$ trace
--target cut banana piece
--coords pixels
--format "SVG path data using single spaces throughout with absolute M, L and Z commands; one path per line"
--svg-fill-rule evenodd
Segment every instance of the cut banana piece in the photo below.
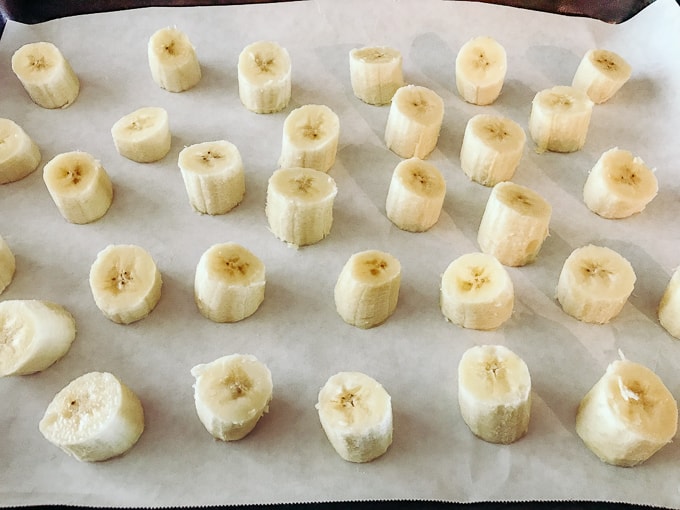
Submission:
M 457 55 L 455 63 L 455 76 L 457 89 L 462 98 L 467 102 L 477 105 L 488 105 L 494 102 L 499 96 L 503 86 L 507 70 L 507 57 L 505 49 L 500 43 L 491 37 L 485 36 L 480 36 L 467 41 L 460 49 Z
M 396 49 L 385 46 L 367 46 L 360 48 L 354 48 L 349 53 L 350 80 L 354 95 L 366 103 L 373 105 L 384 105 L 390 103 L 397 89 L 404 85 L 402 66 L 402 54 Z
M 644 210 L 658 193 L 658 183 L 655 173 L 640 158 L 625 150 L 614 148 L 603 153 L 590 172 L 585 183 L 583 191 L 584 202 L 590 210 L 605 218 L 614 219 L 625 218 Z
M 135 162 L 146 163 L 158 161 L 167 155 L 171 147 L 171 134 L 169 126 L 169 117 L 167 111 L 160 107 L 143 107 L 132 112 L 119 119 L 112 127 L 111 132 L 116 150 L 123 156 Z
M 141 247 L 134 245 L 109 245 L 104 250 L 100 251 L 91 267 L 89 275 L 89 283 L 94 300 L 97 306 L 108 319 L 119 324 L 128 324 L 145 318 L 156 306 L 161 296 L 162 279 L 161 274 L 150 254 Z
M 204 252 L 199 261 L 195 273 L 194 290 L 195 300 L 199 310 L 206 318 L 218 323 L 237 322 L 255 313 L 265 298 L 265 267 L 260 259 L 247 249 L 235 243 L 221 243 L 212 246 Z
M 148 60 L 152 77 L 155 83 L 160 87 L 171 92 L 180 92 L 191 89 L 200 81 L 202 75 L 199 61 L 194 48 L 187 35 L 176 27 L 168 27 L 157 30 L 150 38 L 148 44 Z
M 13 54 L 11 62 L 13 71 L 32 100 L 41 107 L 51 109 L 69 107 L 76 99 L 80 90 L 80 82 L 69 62 L 54 44 L 47 42 L 37 42 L 24 45 Z
M 76 325 L 73 316 L 65 308 L 58 304 L 40 300 L 8 300 L 0 302 L 0 376 L 32 374 L 46 369 L 64 356 L 69 350 L 76 336 Z
M 57 394 L 48 406 L 44 415 L 39 424 L 39 430 L 48 441 L 79 461 L 90 462 L 103 461 L 124 454 L 136 444 L 144 429 L 144 411 L 138 396 L 127 386 L 112 374 L 107 372 L 89 372 L 73 380 Z
M 423 232 L 429 230 L 439 219 L 446 193 L 446 183 L 442 174 L 435 165 L 417 158 L 412 158 L 402 161 L 396 166 L 391 179 L 386 200 L 386 215 L 400 229 L 412 232 Z
M 397 90 L 392 98 L 384 135 L 386 146 L 396 154 L 403 158 L 417 157 L 421 159 L 427 158 L 437 145 L 444 114 L 444 105 L 443 100 L 436 92 L 423 86 L 405 85 Z
M 578 151 L 584 146 L 586 140 L 594 103 L 588 97 L 583 91 L 567 86 L 557 86 L 538 92 L 533 98 L 529 121 L 529 132 L 539 151 L 550 151 L 566 153 Z
M 508 118 L 496 115 L 484 114 L 477 114 L 467 122 L 463 137 L 460 154 L 461 167 L 465 174 L 473 181 L 486 186 L 493 186 L 499 182 L 508 181 L 512 179 L 523 155 L 526 141 L 526 134 L 520 125 Z
M 327 106 L 321 105 L 308 104 L 293 110 L 284 121 L 281 154 L 278 165 L 283 168 L 290 167 L 298 167 L 311 168 L 324 172 L 328 172 L 335 162 L 339 140 L 340 123 L 337 114 Z
M 625 258 L 610 248 L 592 245 L 587 245 L 573 251 L 565 261 L 558 280 L 556 297 L 565 312 L 579 320 L 589 323 L 605 324 L 618 315 L 633 291 L 636 277 L 633 267 Z
M 100 219 L 108 211 L 113 199 L 113 186 L 108 174 L 100 162 L 88 153 L 80 151 L 58 154 L 43 167 L 43 179 L 50 195 L 62 216 L 69 222 L 77 224 L 86 224 Z
M 503 265 L 516 267 L 525 265 L 535 260 L 549 232 L 549 225 L 552 213 L 552 206 L 535 191 L 528 188 L 506 180 L 495 185 L 490 194 L 479 226 L 477 240 L 482 252 L 494 255 Z
M 401 265 L 398 259 L 388 253 L 377 250 L 366 250 L 352 255 L 341 270 L 334 289 L 334 298 L 337 311 L 344 321 L 351 325 L 366 329 L 382 324 L 393 314 L 397 305 L 401 280 Z
M 333 204 L 338 190 L 333 178 L 326 173 L 309 168 L 282 168 L 274 172 L 268 182 L 265 210 L 270 229 L 276 237 L 293 246 L 299 247 L 316 243 L 325 238 L 330 232 L 333 220 Z
M 465 351 L 458 365 L 458 399 L 460 411 L 464 421 L 475 435 L 488 442 L 500 444 L 509 444 L 518 440 L 528 432 L 531 412 L 531 379 L 529 370 L 526 364 L 516 353 L 501 345 L 484 345 L 472 347 Z
M 665 289 L 657 308 L 658 318 L 662 327 L 674 337 L 680 339 L 680 269 L 675 269 Z
M 464 328 L 480 330 L 492 330 L 498 328 L 512 316 L 514 305 L 514 286 L 506 268 L 492 255 L 481 253 L 469 253 L 460 256 L 450 263 L 442 276 L 440 291 L 440 308 L 447 320 Z
M 17 124 L 11 120 L 0 117 L 0 184 L 4 184 L 14 182 L 22 179 L 30 174 L 37 169 L 41 160 L 41 154 L 39 148 L 24 130 Z
M 242 159 L 238 148 L 233 144 L 225 140 L 218 140 L 195 144 L 184 148 L 179 154 L 178 163 L 191 206 L 198 212 L 211 215 L 225 214 L 241 203 L 246 192 L 245 175 Z
M 12 281 L 16 270 L 16 259 L 8 243 L 0 235 L 0 295 L 5 290 Z
M 358 463 L 369 462 L 385 454 L 393 440 L 393 419 L 391 397 L 382 385 L 368 375 L 358 372 L 339 372 L 329 378 L 320 391 L 316 407 L 322 427 L 330 443 L 339 455 L 346 461 Z
M 583 57 L 573 77 L 572 86 L 577 89 L 584 91 L 594 103 L 599 104 L 606 102 L 628 81 L 632 73 L 632 68 L 626 60 L 615 52 L 603 49 L 590 49 Z
M 675 399 L 658 375 L 648 368 L 638 363 L 623 359 L 611 362 L 602 378 L 586 393 L 579 406 L 576 417 L 576 431 L 587 447 L 605 463 L 626 467 L 632 467 L 644 462 L 672 440 L 677 431 L 678 409 Z
M 256 113 L 264 114 L 277 112 L 286 108 L 291 97 L 292 82 L 291 78 L 292 70 L 291 60 L 288 51 L 275 42 L 267 41 L 259 41 L 246 46 L 239 55 L 237 69 L 240 100 L 247 109 Z

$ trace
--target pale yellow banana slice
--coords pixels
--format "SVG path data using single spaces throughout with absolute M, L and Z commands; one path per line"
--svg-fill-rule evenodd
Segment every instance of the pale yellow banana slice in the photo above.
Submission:
M 417 158 L 410 158 L 400 162 L 395 168 L 390 183 L 386 200 L 386 215 L 400 229 L 412 232 L 423 232 L 429 230 L 439 219 L 446 193 L 446 183 L 442 174 L 435 165 Z
M 0 302 L 0 376 L 32 374 L 46 369 L 64 356 L 69 350 L 76 336 L 76 325 L 72 314 L 59 304 L 40 300 L 7 300 Z
M 318 397 L 317 408 L 321 425 L 330 443 L 338 454 L 346 461 L 358 463 L 369 462 L 385 454 L 392 442 L 393 436 L 393 419 L 391 397 L 382 385 L 368 375 L 358 372 L 339 372 L 329 378 L 320 391 Z
M 30 174 L 37 169 L 41 160 L 41 154 L 39 148 L 26 132 L 17 124 L 10 119 L 0 118 L 0 184 L 4 184 L 14 182 L 22 179 Z
M 606 102 L 628 81 L 632 73 L 632 67 L 623 57 L 612 51 L 603 49 L 590 49 L 583 57 L 573 77 L 572 86 L 577 89 L 584 91 L 594 103 L 599 104 Z
M 291 98 L 292 82 L 292 68 L 291 61 L 288 51 L 275 42 L 269 41 L 257 41 L 245 47 L 239 55 L 237 69 L 240 100 L 247 109 L 256 113 L 264 114 L 277 112 L 286 108 Z
M 75 101 L 80 91 L 80 82 L 68 61 L 54 44 L 47 42 L 37 42 L 24 45 L 13 54 L 11 62 L 13 71 L 32 100 L 41 107 L 50 109 L 67 107 Z
M 109 320 L 121 324 L 128 324 L 145 318 L 156 306 L 161 296 L 162 277 L 151 255 L 141 247 L 134 245 L 109 245 L 98 254 L 90 269 L 89 282 L 92 294 L 96 305 Z
M 657 308 L 658 319 L 662 327 L 674 337 L 680 339 L 680 268 L 676 268 L 673 273 L 665 289 Z
M 333 220 L 333 205 L 338 190 L 333 178 L 324 172 L 310 168 L 283 168 L 275 171 L 269 178 L 266 197 L 265 211 L 270 229 L 276 237 L 289 244 L 297 247 L 317 243 L 326 237 L 330 232 Z
M 585 203 L 590 210 L 603 217 L 611 219 L 625 218 L 644 210 L 658 193 L 658 182 L 654 171 L 644 164 L 641 158 L 634 156 L 631 152 L 617 148 L 613 148 L 603 153 L 589 173 L 583 189 L 583 198 Z
M 50 195 L 62 216 L 69 222 L 77 224 L 85 224 L 98 220 L 108 211 L 113 199 L 113 185 L 106 171 L 100 162 L 88 153 L 80 151 L 61 153 L 52 159 L 43 167 L 43 179 Z
M 191 206 L 198 212 L 213 215 L 225 214 L 241 203 L 246 192 L 245 175 L 242 159 L 238 148 L 232 143 L 225 140 L 218 140 L 195 144 L 184 148 L 179 154 L 178 163 Z
M 564 311 L 579 320 L 589 323 L 603 324 L 608 322 L 619 314 L 633 290 L 636 278 L 633 266 L 622 256 L 610 248 L 592 245 L 588 245 L 574 250 L 565 261 L 558 280 L 556 296 Z
M 534 261 L 549 233 L 549 226 L 552 213 L 552 206 L 534 190 L 506 180 L 495 185 L 490 194 L 479 226 L 477 238 L 481 251 L 494 255 L 503 265 L 516 267 L 522 266 Z
M 328 172 L 335 162 L 339 140 L 340 124 L 337 114 L 328 106 L 322 105 L 308 104 L 295 109 L 286 118 L 283 126 L 282 147 L 279 162 L 279 167 L 298 167 L 311 168 L 324 172 Z
M 494 102 L 499 96 L 503 86 L 507 70 L 507 57 L 505 49 L 497 40 L 488 36 L 480 36 L 467 41 L 460 49 L 455 60 L 455 76 L 457 89 L 462 98 L 467 102 L 477 105 L 488 105 Z
M 162 107 L 143 107 L 124 116 L 113 125 L 111 131 L 114 144 L 119 154 L 135 162 L 146 163 L 158 161 L 167 155 L 171 147 L 171 136 L 168 112 Z
M 583 91 L 567 86 L 557 86 L 537 92 L 533 100 L 529 120 L 529 133 L 537 147 L 537 151 L 549 151 L 566 153 L 578 151 L 584 146 L 586 140 L 594 104 Z
M 508 181 L 512 179 L 518 167 L 524 151 L 526 140 L 526 134 L 520 125 L 509 118 L 490 114 L 477 114 L 468 120 L 463 137 L 460 154 L 461 167 L 465 174 L 473 181 L 486 186 L 493 186 L 499 182 Z
M 191 369 L 191 375 L 195 377 L 194 392 L 195 407 L 199 418 L 206 429 L 214 438 L 224 441 L 240 440 L 251 432 L 264 414 L 268 412 L 273 393 L 273 385 L 271 373 L 267 366 L 252 355 L 232 354 L 217 359 L 209 363 L 197 365 Z
M 402 66 L 402 56 L 400 51 L 394 48 L 386 46 L 368 46 L 352 49 L 349 53 L 349 63 L 351 84 L 354 95 L 366 103 L 373 105 L 384 105 L 390 103 L 397 89 L 404 85 Z
M 265 298 L 265 267 L 262 261 L 250 251 L 235 243 L 222 243 L 213 245 L 203 253 L 196 267 L 194 285 L 195 300 L 201 314 L 212 321 L 222 323 L 239 321 L 255 313 Z
M 529 370 L 523 359 L 503 345 L 483 345 L 472 347 L 465 351 L 458 365 L 458 403 L 464 421 L 475 435 L 488 442 L 500 444 L 510 444 L 522 438 L 528 431 L 531 413 L 531 379 Z
M 615 361 L 609 365 L 601 379 L 589 390 L 580 403 L 576 417 L 576 431 L 587 447 L 605 463 L 619 466 L 632 467 L 644 462 L 672 440 L 677 431 L 678 409 L 675 399 L 658 375 L 648 368 L 638 363 L 623 359 Z
M 397 90 L 393 96 L 386 124 L 384 137 L 387 148 L 403 158 L 417 157 L 421 159 L 427 158 L 437 145 L 444 115 L 444 106 L 443 99 L 434 91 L 426 87 L 414 85 L 405 85 Z
M 186 33 L 175 27 L 168 27 L 157 30 L 150 38 L 148 44 L 148 60 L 152 77 L 155 83 L 160 87 L 171 92 L 182 92 L 190 89 L 197 85 L 202 76 L 200 64 L 195 49 Z
M 366 250 L 352 255 L 343 267 L 338 277 L 334 290 L 334 298 L 337 311 L 344 321 L 351 325 L 366 329 L 382 324 L 393 314 L 397 305 L 401 280 L 401 265 L 398 259 L 388 253 L 378 250 Z
M 39 430 L 48 441 L 79 461 L 89 462 L 104 461 L 125 453 L 135 445 L 144 431 L 144 410 L 138 397 L 131 389 L 112 374 L 107 372 L 89 372 L 73 380 L 57 394 L 48 406 L 44 415 L 39 424 Z
M 14 254 L 6 241 L 0 235 L 0 295 L 7 288 L 12 281 L 16 270 L 16 260 Z
M 514 286 L 506 268 L 492 255 L 481 253 L 469 253 L 460 256 L 451 262 L 442 276 L 440 291 L 440 308 L 447 320 L 464 328 L 480 330 L 490 330 L 498 328 L 512 316 L 514 305 Z

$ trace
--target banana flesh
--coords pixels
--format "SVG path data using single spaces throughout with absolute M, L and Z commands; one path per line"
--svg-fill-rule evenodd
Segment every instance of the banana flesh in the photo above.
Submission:
M 455 60 L 455 79 L 458 92 L 465 101 L 477 105 L 489 105 L 496 101 L 502 89 L 507 69 L 507 57 L 505 49 L 499 42 L 489 36 L 480 36 L 467 41 L 460 49 Z
M 10 119 L 0 118 L 0 184 L 5 184 L 18 181 L 27 176 L 37 169 L 41 160 L 41 155 L 39 147 L 21 127 Z
M 194 48 L 187 34 L 175 27 L 167 27 L 158 30 L 150 37 L 147 48 L 148 61 L 153 81 L 160 87 L 171 92 L 182 92 L 190 89 L 197 85 L 202 76 L 200 64 Z
M 572 86 L 577 89 L 584 91 L 595 104 L 600 104 L 610 100 L 629 79 L 632 73 L 632 67 L 622 56 L 612 51 L 604 49 L 590 49 L 583 57 L 573 77 Z
M 662 295 L 657 308 L 657 313 L 660 324 L 664 329 L 674 337 L 680 339 L 680 269 L 675 269 Z
M 276 43 L 271 41 L 257 41 L 245 47 L 239 55 L 237 70 L 240 100 L 247 109 L 256 113 L 266 114 L 281 111 L 287 107 L 291 97 L 292 83 L 291 75 L 292 71 L 291 59 L 287 50 Z
M 349 54 L 350 79 L 353 92 L 356 97 L 368 104 L 380 106 L 390 103 L 397 89 L 404 85 L 402 66 L 402 56 L 399 50 L 386 46 L 367 46 L 352 49 Z
M 169 151 L 171 147 L 171 134 L 169 126 L 169 117 L 167 111 L 160 107 L 143 107 L 124 116 L 112 126 L 111 132 L 115 147 L 119 154 L 135 162 L 148 163 L 161 160 Z
M 315 169 L 322 172 L 328 172 L 335 162 L 339 140 L 340 124 L 337 114 L 328 106 L 322 105 L 308 104 L 295 109 L 286 118 L 283 125 L 282 146 L 279 164 L 280 168 L 298 167 Z
M 0 295 L 6 289 L 13 280 L 16 269 L 16 259 L 12 250 L 9 245 L 1 235 L 0 238 Z

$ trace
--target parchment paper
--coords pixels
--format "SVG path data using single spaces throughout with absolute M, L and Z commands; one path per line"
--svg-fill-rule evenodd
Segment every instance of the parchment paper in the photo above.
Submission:
M 477 3 L 413 0 L 317 1 L 265 5 L 141 9 L 69 18 L 32 26 L 9 22 L 0 44 L 0 115 L 18 122 L 41 147 L 44 163 L 62 151 L 85 150 L 99 158 L 113 179 L 116 198 L 104 218 L 87 226 L 67 224 L 52 203 L 38 170 L 20 182 L 0 186 L 0 231 L 17 257 L 17 273 L 1 299 L 50 299 L 65 305 L 77 319 L 78 336 L 67 356 L 41 374 L 0 379 L 0 502 L 3 506 L 56 503 L 101 506 L 151 506 L 391 499 L 423 499 L 449 501 L 589 500 L 640 503 L 680 508 L 680 441 L 673 442 L 640 467 L 628 469 L 604 465 L 583 444 L 573 430 L 577 403 L 620 352 L 656 371 L 678 399 L 680 395 L 680 344 L 658 324 L 655 309 L 673 270 L 680 261 L 678 158 L 680 10 L 673 0 L 659 0 L 622 25 Z M 534 188 L 553 205 L 551 232 L 535 264 L 509 270 L 516 288 L 514 317 L 494 332 L 468 331 L 446 322 L 437 305 L 441 273 L 458 255 L 477 250 L 476 232 L 490 189 L 469 181 L 460 168 L 458 155 L 466 121 L 477 112 L 509 115 L 526 129 L 532 97 L 542 88 L 569 83 L 581 57 L 591 47 L 605 47 L 621 53 L 635 69 L 632 78 L 612 100 L 595 108 L 585 148 L 575 154 L 536 153 L 530 139 L 514 181 Z M 382 137 L 389 107 L 368 106 L 352 96 L 347 53 L 355 46 L 386 43 L 403 51 L 406 81 L 428 86 L 442 96 L 447 107 L 438 147 L 430 158 L 445 175 L 448 191 L 440 221 L 427 234 L 398 231 L 385 216 L 384 203 L 391 174 L 400 158 L 386 149 Z M 267 178 L 277 168 L 283 120 L 294 107 L 309 103 L 325 103 L 341 117 L 341 138 L 337 161 L 330 173 L 339 186 L 331 235 L 319 244 L 295 250 L 275 238 L 267 229 L 264 207 Z M 36 427 L 49 401 L 67 382 L 91 370 L 111 370 L 138 393 L 146 411 L 146 429 L 137 445 L 122 457 L 98 464 L 79 463 L 45 441 Z M 457 411 L 456 367 L 463 351 L 474 344 L 505 344 L 526 360 L 533 380 L 534 400 L 529 434 L 515 444 L 499 447 L 474 438 Z M 191 366 L 234 352 L 253 353 L 271 368 L 276 389 L 270 411 L 247 438 L 230 444 L 214 441 L 199 422 L 194 409 Z M 319 389 L 331 375 L 342 370 L 360 370 L 378 379 L 393 397 L 395 442 L 384 456 L 363 466 L 342 461 L 325 438 L 314 407 Z M 566 315 L 553 297 L 559 271 L 570 251 L 589 242 L 611 247 L 630 260 L 638 276 L 635 291 L 619 316 L 606 326 L 584 324 Z M 267 269 L 266 299 L 256 314 L 238 324 L 214 324 L 200 315 L 193 301 L 193 275 L 198 258 L 212 243 L 239 241 L 263 260 Z M 86 278 L 97 253 L 110 243 L 137 243 L 152 253 L 165 279 L 161 301 L 148 318 L 127 327 L 108 322 L 95 306 Z M 384 324 L 368 331 L 346 325 L 335 312 L 332 290 L 342 265 L 352 253 L 369 248 L 388 250 L 402 262 L 403 280 L 397 312 Z M 248 176 L 245 202 L 224 216 L 202 216 L 191 210 L 175 160 L 185 145 L 224 137 L 240 149 Z M 632 151 L 657 170 L 660 193 L 642 214 L 620 221 L 600 219 L 586 208 L 580 195 L 586 175 L 603 151 L 618 146 Z M 247 112 L 237 98 L 236 61 L 241 48 L 258 39 L 273 39 L 289 49 L 293 63 L 293 96 L 287 111 L 266 116 Z M 22 44 L 39 40 L 53 41 L 67 57 L 83 82 L 80 96 L 70 108 L 46 111 L 32 103 L 11 71 L 10 56 Z M 469 37 L 491 34 L 507 48 L 509 68 L 503 91 L 495 105 L 480 108 L 463 102 L 454 89 L 454 58 Z M 164 91 L 152 82 L 146 56 L 147 39 L 156 29 L 177 24 L 195 43 L 204 74 L 199 86 L 178 95 Z M 140 106 L 166 107 L 171 118 L 172 150 L 161 162 L 143 165 L 117 155 L 109 132 L 114 122 Z

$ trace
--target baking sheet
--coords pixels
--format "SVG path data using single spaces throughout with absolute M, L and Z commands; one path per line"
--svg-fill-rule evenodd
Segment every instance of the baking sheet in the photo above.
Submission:
M 80 16 L 28 26 L 9 21 L 0 43 L 0 115 L 18 122 L 41 147 L 44 163 L 60 152 L 86 150 L 100 159 L 114 181 L 115 199 L 104 218 L 89 225 L 69 225 L 58 213 L 42 181 L 40 169 L 22 181 L 0 187 L 0 232 L 17 256 L 17 274 L 1 299 L 50 299 L 65 305 L 76 318 L 79 334 L 67 356 L 41 374 L 0 379 L 0 505 L 70 504 L 98 506 L 165 506 L 393 499 L 423 499 L 454 502 L 549 500 L 619 501 L 680 508 L 680 442 L 673 442 L 640 467 L 625 469 L 602 464 L 573 432 L 577 403 L 619 352 L 654 369 L 680 399 L 680 344 L 658 325 L 654 311 L 673 269 L 679 264 L 677 137 L 680 127 L 678 48 L 680 10 L 674 0 L 659 0 L 622 25 L 477 3 L 411 0 L 320 0 L 285 4 L 144 9 Z M 490 189 L 470 182 L 460 169 L 458 155 L 466 121 L 477 112 L 509 115 L 526 129 L 531 100 L 539 89 L 569 83 L 583 52 L 598 45 L 622 53 L 635 70 L 631 79 L 611 101 L 595 108 L 585 148 L 574 154 L 536 153 L 530 141 L 513 181 L 534 188 L 553 205 L 552 231 L 534 265 L 509 269 L 516 290 L 514 317 L 494 332 L 465 330 L 446 322 L 437 305 L 441 274 L 454 257 L 477 250 L 476 232 Z M 392 171 L 400 159 L 384 147 L 383 134 L 388 108 L 367 105 L 352 96 L 347 52 L 355 46 L 389 44 L 403 51 L 406 81 L 430 87 L 443 97 L 446 111 L 438 147 L 429 159 L 444 173 L 448 190 L 440 222 L 425 234 L 398 231 L 385 216 L 384 203 Z M 341 138 L 337 161 L 330 173 L 339 187 L 331 236 L 316 245 L 292 250 L 268 232 L 263 207 L 267 180 L 277 166 L 283 120 L 294 107 L 309 103 L 325 103 L 341 117 Z M 111 370 L 138 393 L 146 411 L 146 429 L 138 444 L 124 456 L 100 464 L 80 464 L 43 440 L 36 426 L 53 395 L 75 377 L 92 370 Z M 465 348 L 490 342 L 507 345 L 526 360 L 533 378 L 534 402 L 528 436 L 506 447 L 474 439 L 456 409 L 456 366 Z M 383 457 L 362 466 L 341 461 L 325 438 L 313 405 L 326 378 L 341 370 L 360 370 L 379 380 L 392 395 L 395 418 L 394 443 Z M 270 411 L 247 438 L 230 444 L 214 441 L 195 416 L 190 367 L 233 352 L 253 353 L 271 368 L 275 387 Z M 570 251 L 589 242 L 609 246 L 630 260 L 638 276 L 635 291 L 619 316 L 607 326 L 583 324 L 565 315 L 553 297 L 558 274 Z M 193 301 L 193 272 L 201 254 L 213 243 L 239 241 L 262 259 L 267 269 L 266 299 L 255 315 L 237 324 L 213 324 L 198 313 Z M 96 309 L 86 279 L 97 252 L 110 243 L 137 243 L 152 253 L 165 279 L 161 301 L 148 318 L 127 327 L 111 323 Z M 402 262 L 403 276 L 398 308 L 386 323 L 369 331 L 345 325 L 334 310 L 333 287 L 342 265 L 352 253 L 369 248 L 388 250 Z M 245 164 L 247 193 L 244 202 L 227 215 L 211 217 L 192 212 L 175 160 L 185 145 L 222 138 L 239 147 Z M 660 193 L 641 215 L 618 221 L 601 219 L 588 211 L 580 197 L 585 176 L 602 152 L 615 146 L 631 150 L 657 169 Z M 284 112 L 262 116 L 245 111 L 238 99 L 235 63 L 243 46 L 258 39 L 274 39 L 289 50 L 293 63 L 293 100 Z M 67 110 L 49 111 L 32 104 L 9 68 L 11 55 L 21 44 L 39 40 L 53 41 L 67 57 L 83 82 L 79 99 Z M 459 47 L 470 37 L 491 34 L 507 48 L 509 70 L 501 97 L 493 106 L 480 107 L 464 103 L 455 92 L 453 63 Z M 159 89 L 151 79 L 146 58 L 146 40 L 157 29 L 172 24 L 186 31 L 196 48 L 204 73 L 198 87 L 177 95 Z M 142 165 L 117 155 L 109 131 L 115 120 L 141 106 L 162 106 L 169 111 L 173 140 L 171 152 L 160 162 Z

